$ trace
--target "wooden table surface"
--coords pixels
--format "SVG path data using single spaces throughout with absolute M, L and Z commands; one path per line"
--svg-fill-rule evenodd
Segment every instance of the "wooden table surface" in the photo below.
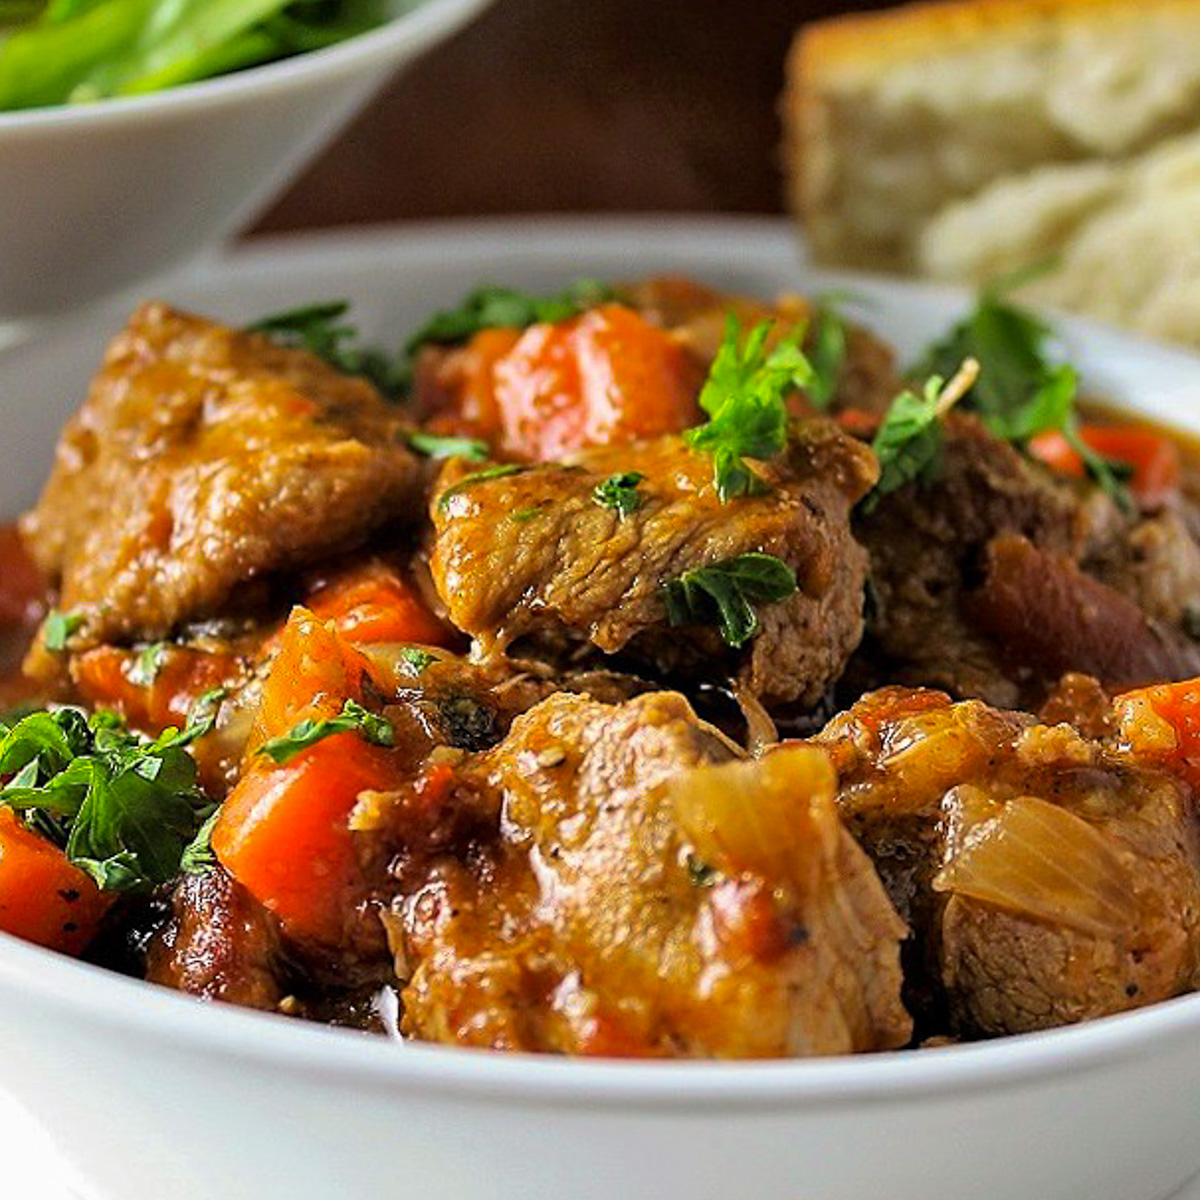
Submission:
M 777 212 L 782 208 L 777 105 L 786 50 L 795 29 L 805 20 L 852 8 L 884 7 L 884 0 L 854 4 L 803 0 L 499 0 L 476 23 L 438 48 L 396 81 L 260 220 L 258 230 L 273 231 L 470 214 L 606 211 Z

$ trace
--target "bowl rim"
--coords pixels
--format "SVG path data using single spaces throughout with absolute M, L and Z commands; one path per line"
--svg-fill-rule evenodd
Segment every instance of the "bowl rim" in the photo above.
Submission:
M 152 116 L 186 116 L 200 111 L 242 102 L 256 94 L 286 95 L 323 78 L 375 66 L 383 66 L 412 46 L 422 52 L 442 35 L 450 34 L 496 0 L 420 0 L 387 19 L 383 24 L 330 46 L 222 75 L 137 96 L 108 98 L 87 104 L 58 104 L 0 112 L 0 138 L 68 126 L 109 127 L 141 122 Z
M 775 1111 L 887 1104 L 903 1097 L 960 1095 L 1023 1087 L 1064 1074 L 1094 1072 L 1194 1042 L 1200 1031 L 1200 992 L 1072 1026 L 964 1045 L 809 1059 L 721 1062 L 699 1061 L 587 1060 L 413 1043 L 388 1043 L 374 1035 L 210 1003 L 63 956 L 0 933 L 0 1005 L 7 996 L 32 1009 L 94 1026 L 120 1036 L 291 1076 L 301 1076 L 383 1095 L 398 1089 L 491 1102 L 665 1112 Z M 396 246 L 449 261 L 471 258 L 483 245 L 536 246 L 542 253 L 587 245 L 604 251 L 681 240 L 731 238 L 761 254 L 778 255 L 793 235 L 780 217 L 649 216 L 511 217 L 426 222 L 254 239 L 227 256 L 174 277 L 206 285 L 215 273 L 234 280 L 285 263 L 302 247 L 310 264 L 375 263 Z M 1152 343 L 1088 319 L 1054 314 L 1062 333 L 1107 350 L 1138 352 L 1200 376 L 1200 355 Z M 849 283 L 897 289 L 936 306 L 966 304 L 966 290 L 814 268 L 810 272 Z M 42 342 L 75 318 L 51 320 L 32 340 Z

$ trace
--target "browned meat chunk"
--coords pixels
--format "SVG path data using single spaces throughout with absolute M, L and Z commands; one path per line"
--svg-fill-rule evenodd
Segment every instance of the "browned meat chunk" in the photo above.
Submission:
M 1019 533 L 1046 551 L 1074 557 L 1081 547 L 1076 502 L 1069 490 L 1056 486 L 1005 442 L 991 436 L 972 418 L 953 415 L 946 422 L 941 471 L 935 483 L 910 485 L 884 498 L 875 510 L 856 522 L 856 532 L 870 551 L 872 583 L 877 604 L 870 631 L 873 646 L 896 666 L 890 678 L 917 685 L 943 687 L 957 695 L 978 697 L 1003 706 L 1015 706 L 1022 692 L 989 639 L 964 618 L 959 598 L 975 581 L 984 547 L 1001 533 Z
M 763 466 L 770 493 L 721 503 L 712 484 L 712 461 L 676 438 L 587 452 L 572 464 L 548 464 L 499 477 L 469 480 L 467 464 L 451 462 L 438 480 L 431 511 L 436 531 L 430 566 L 451 621 L 477 639 L 486 652 L 501 652 L 517 639 L 533 637 L 588 644 L 608 654 L 628 649 L 665 669 L 701 670 L 711 678 L 737 676 L 762 700 L 814 703 L 840 673 L 861 635 L 866 556 L 849 532 L 849 508 L 873 483 L 876 468 L 870 453 L 823 420 L 801 424 L 786 459 Z M 744 655 L 731 655 L 714 627 L 690 625 L 668 633 L 664 585 L 687 571 L 730 560 L 751 551 L 775 555 L 796 571 L 799 588 L 788 600 L 759 607 L 760 629 Z M 594 489 L 612 474 L 640 471 L 641 507 L 625 515 L 595 502 Z
M 1085 672 L 1113 687 L 1138 685 L 1200 672 L 1200 647 L 1177 628 L 1149 616 L 1135 601 L 1088 575 L 1067 558 L 1040 550 L 1020 535 L 1008 534 L 996 538 L 985 548 L 983 587 L 965 598 L 964 607 L 975 627 L 991 638 L 1015 672 L 1053 678 L 1069 671 Z
M 342 375 L 314 356 L 151 303 L 138 311 L 111 346 L 83 407 L 62 433 L 53 472 L 36 509 L 24 519 L 23 531 L 43 570 L 61 589 L 61 606 L 84 619 L 73 645 L 163 636 L 182 621 L 214 614 L 238 586 L 272 571 L 301 565 L 359 543 L 386 519 L 415 511 L 419 487 L 417 462 L 404 445 L 397 417 L 368 383 Z
M 1047 726 L 973 702 L 952 704 L 942 695 L 893 689 L 864 698 L 815 740 L 833 755 L 839 773 L 839 803 L 845 818 L 873 859 L 898 906 L 909 914 L 917 939 L 915 998 L 945 1002 L 954 1030 L 965 1035 L 991 1035 L 1043 1029 L 1153 1003 L 1195 987 L 1200 942 L 1200 888 L 1194 819 L 1187 787 L 1171 776 L 1132 763 L 1127 755 L 1086 739 L 1068 725 Z
M 676 695 L 658 692 L 613 708 L 567 694 L 552 697 L 515 722 L 507 740 L 475 764 L 477 783 L 500 797 L 498 840 L 484 852 L 438 857 L 393 914 L 392 931 L 402 970 L 412 975 L 403 995 L 406 1031 L 422 1038 L 484 1046 L 608 1055 L 761 1056 L 832 1053 L 895 1046 L 907 1041 L 910 1024 L 899 1002 L 898 942 L 904 931 L 869 864 L 840 825 L 833 804 L 833 777 L 825 756 L 802 747 L 756 763 L 730 763 L 735 751 Z
M 184 876 L 174 893 L 172 918 L 151 945 L 147 966 L 148 980 L 209 1000 L 217 1000 L 262 1010 L 274 1010 L 284 996 L 278 980 L 281 962 L 279 936 L 274 918 L 222 869 L 216 869 L 205 874 Z

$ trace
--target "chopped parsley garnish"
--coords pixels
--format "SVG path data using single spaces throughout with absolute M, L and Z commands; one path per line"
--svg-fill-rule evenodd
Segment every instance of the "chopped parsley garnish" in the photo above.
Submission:
M 218 861 L 211 844 L 212 835 L 220 813 L 219 808 L 213 811 L 200 827 L 192 841 L 185 847 L 180 860 L 180 870 L 186 874 L 203 874 L 217 866 Z
M 460 457 L 475 460 L 485 460 L 489 454 L 489 447 L 485 441 L 464 437 L 440 436 L 422 431 L 415 431 L 408 438 L 409 445 L 418 452 L 432 459 L 442 459 L 450 457 Z
M 69 639 L 83 623 L 84 619 L 81 614 L 56 610 L 51 610 L 45 619 L 43 627 L 43 643 L 46 650 L 57 653 L 65 650 Z
M 541 515 L 542 509 L 536 506 L 529 506 L 514 511 L 508 514 L 508 519 L 518 524 L 525 524 L 535 519 Z
M 438 657 L 431 652 L 415 646 L 403 646 L 399 652 L 399 658 L 411 671 L 415 675 L 419 675 L 429 666 L 438 661 Z
M 760 322 L 739 346 L 740 330 L 736 316 L 728 315 L 724 340 L 716 355 L 699 398 L 700 407 L 711 417 L 707 424 L 688 431 L 688 443 L 713 455 L 715 484 L 721 501 L 766 492 L 766 483 L 744 462 L 744 457 L 767 459 L 777 454 L 786 446 L 788 415 L 783 398 L 789 391 L 807 386 L 813 378 L 813 369 L 799 347 L 803 329 L 798 329 L 768 352 L 765 345 L 772 323 Z
M 880 476 L 875 486 L 863 501 L 863 511 L 870 512 L 881 497 L 913 481 L 928 479 L 937 467 L 943 440 L 941 418 L 965 395 L 977 378 L 980 366 L 969 358 L 947 384 L 938 375 L 928 379 L 922 395 L 906 390 L 892 402 L 872 442 L 872 447 L 880 465 Z
M 612 290 L 593 279 L 581 279 L 568 286 L 562 293 L 539 295 L 501 286 L 483 285 L 470 292 L 456 308 L 434 312 L 407 341 L 404 352 L 409 362 L 420 347 L 428 343 L 451 345 L 465 342 L 484 329 L 505 327 L 522 329 L 536 323 L 561 321 L 577 315 L 586 309 L 613 297 Z
M 644 497 L 638 490 L 638 485 L 645 477 L 642 473 L 635 471 L 627 471 L 610 476 L 594 488 L 592 494 L 593 500 L 602 507 L 613 509 L 623 518 L 640 509 L 644 501 Z
M 354 344 L 359 332 L 354 326 L 341 320 L 350 308 L 348 302 L 340 300 L 302 306 L 265 317 L 246 327 L 250 331 L 265 334 L 278 344 L 305 349 L 323 359 L 340 372 L 366 378 L 387 396 L 395 398 L 405 390 L 408 383 L 407 360 L 378 349 Z
M 529 467 L 519 464 L 499 464 L 470 473 L 443 491 L 438 498 L 437 507 L 439 512 L 445 512 L 453 498 L 473 485 L 478 483 L 510 476 L 525 472 Z
M 669 623 L 673 626 L 688 624 L 717 624 L 724 642 L 739 649 L 759 631 L 760 623 L 755 605 L 782 601 L 798 590 L 794 571 L 777 556 L 759 552 L 751 552 L 708 566 L 688 571 L 664 584 L 664 597 Z
M 159 642 L 146 645 L 139 652 L 137 657 L 125 672 L 129 682 L 140 687 L 151 687 L 164 666 L 168 647 L 166 643 Z
M 318 720 L 306 719 L 299 722 L 285 735 L 264 741 L 258 752 L 266 755 L 278 764 L 285 764 L 301 752 L 331 735 L 346 732 L 357 733 L 374 745 L 389 746 L 394 744 L 394 731 L 392 725 L 384 718 L 372 713 L 353 700 L 346 700 L 339 716 Z
M 816 310 L 806 335 L 807 357 L 812 368 L 812 375 L 805 387 L 805 394 L 814 407 L 823 411 L 829 407 L 833 400 L 837 384 L 847 353 L 846 323 L 831 303 L 822 303 Z
M 89 716 L 73 706 L 30 713 L 10 727 L 0 727 L 0 776 L 10 776 L 0 793 L 0 802 L 14 808 L 30 826 L 64 850 L 69 860 L 89 874 L 101 888 L 122 891 L 141 890 L 171 880 L 179 871 L 183 855 L 215 807 L 196 782 L 196 763 L 185 747 L 212 728 L 212 717 L 190 718 L 185 730 L 169 729 L 153 740 L 129 731 L 114 713 L 101 710 Z
M 1054 333 L 1037 315 L 1003 300 L 997 288 L 982 293 L 973 310 L 927 350 L 913 374 L 948 376 L 964 359 L 973 358 L 980 363 L 979 378 L 962 401 L 962 407 L 975 413 L 994 435 L 1022 445 L 1037 433 L 1060 431 L 1078 452 L 1091 478 L 1124 509 L 1132 507 L 1129 495 L 1113 464 L 1080 442 L 1074 408 L 1079 378 L 1071 365 L 1053 363 L 1048 346 Z

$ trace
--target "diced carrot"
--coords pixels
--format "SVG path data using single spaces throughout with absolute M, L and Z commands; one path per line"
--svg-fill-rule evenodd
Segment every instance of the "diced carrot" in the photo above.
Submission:
M 330 625 L 321 621 L 308 609 L 298 606 L 292 612 L 278 639 L 279 649 L 264 685 L 259 711 L 247 748 L 248 756 L 253 756 L 265 739 L 286 734 L 299 722 L 306 719 L 320 720 L 338 715 L 346 699 L 361 699 L 364 678 L 370 675 L 370 662 Z
M 15 524 L 0 525 L 0 627 L 34 624 L 45 614 L 47 590 L 46 584 L 33 560 L 27 551 Z
M 24 827 L 10 807 L 0 808 L 0 930 L 49 948 L 78 956 L 87 946 L 114 897 L 101 891 L 91 878 L 72 864 L 61 850 L 39 834 Z
M 835 416 L 835 420 L 842 429 L 853 437 L 862 438 L 873 438 L 878 429 L 882 419 L 879 415 L 868 411 L 856 408 L 847 408 L 838 412 Z
M 339 633 L 351 643 L 402 642 L 451 647 L 455 635 L 430 609 L 416 587 L 393 569 L 375 560 L 355 567 L 320 584 L 308 598 L 307 605 L 318 618 L 333 621 Z
M 496 363 L 514 348 L 522 332 L 514 328 L 488 328 L 476 333 L 465 346 L 427 351 L 418 362 L 415 384 L 415 408 L 425 416 L 429 431 L 441 434 L 479 437 L 492 443 L 500 433 L 500 422 L 495 393 L 494 368 Z
M 177 646 L 163 646 L 150 678 L 138 682 L 135 671 L 142 653 L 111 646 L 101 646 L 85 652 L 72 660 L 70 668 L 72 678 L 81 699 L 92 705 L 110 707 L 121 713 L 132 726 L 151 733 L 158 733 L 169 726 L 182 727 L 194 702 L 207 691 L 233 683 L 241 674 L 241 661 L 232 653 Z
M 1129 486 L 1137 500 L 1147 509 L 1158 508 L 1178 490 L 1181 479 L 1181 462 L 1178 447 L 1167 437 L 1143 426 L 1123 425 L 1089 425 L 1080 427 L 1079 436 L 1086 445 L 1105 458 L 1128 465 L 1133 471 Z M 1029 453 L 1059 472 L 1077 478 L 1085 477 L 1085 467 L 1079 454 L 1061 433 L 1050 432 L 1036 435 L 1028 443 Z
M 250 766 L 227 798 L 213 831 L 212 846 L 219 860 L 244 887 L 279 918 L 288 934 L 333 945 L 339 940 L 361 876 L 355 841 L 347 821 L 361 792 L 395 786 L 397 776 L 392 756 L 350 732 L 324 738 L 281 766 L 260 759 Z
M 267 738 L 285 735 L 306 718 L 317 721 L 338 715 L 347 699 L 361 699 L 368 662 L 328 623 L 322 623 L 309 610 L 295 608 L 280 636 L 280 648 L 267 677 L 242 776 L 224 802 L 211 839 L 216 855 L 233 876 L 278 917 L 291 935 L 331 944 L 337 942 L 361 877 L 355 842 L 347 821 L 361 791 L 394 788 L 398 778 L 393 755 L 352 733 L 333 734 L 302 750 L 284 764 L 275 764 L 255 752 Z
M 700 420 L 697 398 L 704 371 L 696 358 L 675 338 L 623 305 L 608 302 L 563 322 L 536 324 L 527 329 L 510 352 L 496 362 L 493 369 L 503 452 L 519 457 L 537 460 L 554 459 L 579 448 L 648 438 L 681 431 Z
M 1194 787 L 1200 788 L 1200 678 L 1177 682 L 1158 684 L 1124 693 L 1114 700 L 1120 746 L 1138 759 L 1158 765 L 1181 776 Z

